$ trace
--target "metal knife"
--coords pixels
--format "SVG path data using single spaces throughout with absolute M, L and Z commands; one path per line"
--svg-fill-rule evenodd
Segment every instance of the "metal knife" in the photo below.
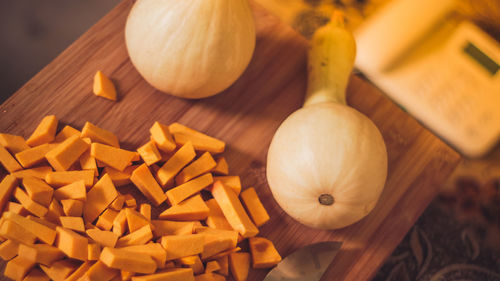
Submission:
M 276 267 L 269 272 L 263 281 L 319 281 L 334 258 L 341 248 L 342 242 L 320 242 L 314 244 L 308 245 L 297 250 L 283 259 Z

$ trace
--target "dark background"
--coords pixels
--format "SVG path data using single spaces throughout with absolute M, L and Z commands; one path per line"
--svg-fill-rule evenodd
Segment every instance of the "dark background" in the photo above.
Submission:
M 117 4 L 121 0 L 0 0 L 0 104 L 4 101 L 46 65 Z

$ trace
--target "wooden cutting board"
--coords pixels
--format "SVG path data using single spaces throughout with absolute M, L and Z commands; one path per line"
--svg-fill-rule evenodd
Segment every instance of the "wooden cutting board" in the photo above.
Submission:
M 300 247 L 317 241 L 336 240 L 345 243 L 322 280 L 369 280 L 397 245 L 437 193 L 439 187 L 459 161 L 460 156 L 396 106 L 371 85 L 358 77 L 353 76 L 348 89 L 348 103 L 370 117 L 380 129 L 387 144 L 389 160 L 389 175 L 385 189 L 375 210 L 362 221 L 344 229 L 333 231 L 320 231 L 300 225 L 282 211 L 272 197 L 265 178 L 266 153 L 274 131 L 286 117 L 302 105 L 306 84 L 306 41 L 291 29 L 256 5 L 252 5 L 255 13 L 258 33 L 256 49 L 252 62 L 242 77 L 224 93 L 202 100 L 183 100 L 156 91 L 141 78 L 128 59 L 123 34 L 125 20 L 133 2 L 126 0 L 120 4 L 33 78 L 0 107 L 0 131 L 28 137 L 44 115 L 54 114 L 64 123 L 81 129 L 86 120 L 116 133 L 126 149 L 134 149 L 149 139 L 148 130 L 155 120 L 166 124 L 176 121 L 227 141 L 228 148 L 225 153 L 231 168 L 231 174 L 241 175 L 244 187 L 255 186 L 271 216 L 271 220 L 261 230 L 261 235 L 274 241 L 279 252 L 285 256 Z M 115 81 L 119 94 L 118 102 L 109 101 L 92 95 L 92 77 L 100 69 Z M 249 281 L 261 281 L 267 270 L 251 270 Z

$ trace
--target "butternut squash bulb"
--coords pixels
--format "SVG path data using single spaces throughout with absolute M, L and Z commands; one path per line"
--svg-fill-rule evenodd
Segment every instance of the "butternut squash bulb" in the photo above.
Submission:
M 311 227 L 326 229 L 341 228 L 354 223 L 366 216 L 375 206 L 384 187 L 387 173 L 387 155 L 385 143 L 378 129 L 371 120 L 353 108 L 346 105 L 345 92 L 355 57 L 355 43 L 352 34 L 343 28 L 343 16 L 336 14 L 328 25 L 316 31 L 312 39 L 308 62 L 309 66 L 308 90 L 304 107 L 291 114 L 280 126 L 273 137 L 268 153 L 267 164 L 267 179 L 273 195 L 280 206 L 292 217 L 302 223 Z
M 238 79 L 247 67 L 253 54 L 256 39 L 254 19 L 247 0 L 210 0 L 206 1 L 194 0 L 138 0 L 134 5 L 127 19 L 125 31 L 126 46 L 132 63 L 145 80 L 159 90 L 183 98 L 197 99 L 212 96 L 226 89 Z

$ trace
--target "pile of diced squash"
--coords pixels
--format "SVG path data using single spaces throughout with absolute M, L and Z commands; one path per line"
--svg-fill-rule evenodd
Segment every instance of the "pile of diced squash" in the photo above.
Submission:
M 3 275 L 14 280 L 116 280 L 217 281 L 232 277 L 236 281 L 246 281 L 250 268 L 270 268 L 277 264 L 281 259 L 272 242 L 264 237 L 257 237 L 259 227 L 268 221 L 269 217 L 254 189 L 250 187 L 242 191 L 240 177 L 228 175 L 228 164 L 221 154 L 225 148 L 225 142 L 175 122 L 168 126 L 155 122 L 150 129 L 151 139 L 135 151 L 121 149 L 116 134 L 87 122 L 81 131 L 67 125 L 57 134 L 58 120 L 54 115 L 44 117 L 29 139 L 9 134 L 0 134 L 0 162 L 8 174 L 0 181 L 0 257 L 7 261 Z M 148 199 L 140 205 L 131 194 L 120 192 L 120 188 L 132 184 Z M 248 237 L 248 253 L 239 248 Z M 159 215 L 152 217 L 152 210 L 158 210 Z

